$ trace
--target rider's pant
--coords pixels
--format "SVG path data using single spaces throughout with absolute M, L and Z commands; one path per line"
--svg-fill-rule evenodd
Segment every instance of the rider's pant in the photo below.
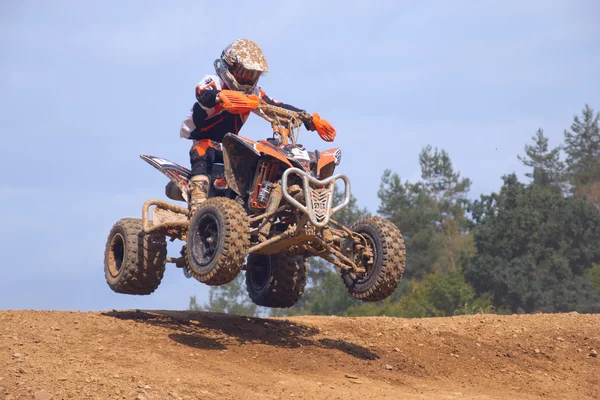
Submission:
M 194 142 L 190 151 L 190 159 L 192 176 L 199 175 L 205 175 L 210 176 L 212 171 L 213 163 L 223 163 L 223 153 L 220 149 L 220 143 L 212 141 L 208 139 L 194 141 Z

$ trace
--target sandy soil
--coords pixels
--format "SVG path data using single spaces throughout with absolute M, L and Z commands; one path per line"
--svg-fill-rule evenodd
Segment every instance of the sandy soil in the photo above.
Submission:
M 504 316 L 484 315 L 427 319 L 312 317 L 261 319 L 196 312 L 150 311 L 113 311 L 108 312 L 0 311 L 0 399 L 343 399 L 600 399 L 600 315 L 560 314 L 552 315 Z

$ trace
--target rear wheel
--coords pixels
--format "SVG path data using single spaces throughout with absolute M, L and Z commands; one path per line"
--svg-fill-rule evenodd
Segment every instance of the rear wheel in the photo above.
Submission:
M 195 279 L 208 285 L 222 285 L 233 281 L 242 269 L 250 242 L 248 233 L 249 225 L 247 214 L 241 205 L 234 200 L 223 197 L 207 199 L 197 210 L 194 214 L 189 225 L 188 241 L 185 254 L 188 270 Z
M 299 300 L 303 293 L 307 280 L 307 260 L 302 256 L 291 255 L 285 252 L 273 255 L 268 255 L 250 254 L 248 257 L 246 273 L 246 285 L 249 296 L 255 304 L 266 307 L 279 308 L 288 308 L 294 305 Z
M 367 245 L 372 253 L 372 257 L 366 257 L 356 253 L 353 258 L 356 265 L 366 269 L 366 273 L 358 274 L 348 271 L 343 271 L 341 277 L 347 289 L 354 297 L 363 301 L 370 302 L 382 300 L 390 296 L 395 290 L 402 277 L 405 263 L 405 247 L 403 238 L 398 228 L 388 220 L 378 217 L 368 217 L 355 222 L 349 229 L 362 235 L 367 240 Z
M 105 278 L 109 286 L 114 292 L 135 295 L 149 295 L 157 289 L 163 277 L 166 265 L 167 249 L 165 237 L 159 234 L 148 235 L 144 233 L 142 219 L 125 218 L 117 221 L 110 231 L 106 244 L 105 251 L 104 266 Z

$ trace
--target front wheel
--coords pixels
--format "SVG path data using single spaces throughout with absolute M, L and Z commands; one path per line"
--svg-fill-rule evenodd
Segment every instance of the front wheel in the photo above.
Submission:
M 357 274 L 347 270 L 342 272 L 342 279 L 349 293 L 356 298 L 366 302 L 372 302 L 382 300 L 390 296 L 395 290 L 402 277 L 406 258 L 404 240 L 398 228 L 388 220 L 378 217 L 367 217 L 356 222 L 349 228 L 364 237 L 373 257 L 366 257 L 355 253 L 353 260 L 357 266 L 367 269 L 365 273 Z
M 242 269 L 249 245 L 249 224 L 247 214 L 241 205 L 234 200 L 223 197 L 217 197 L 206 200 L 195 212 L 190 222 L 185 256 L 189 272 L 195 279 L 208 285 L 222 285 L 233 281 Z

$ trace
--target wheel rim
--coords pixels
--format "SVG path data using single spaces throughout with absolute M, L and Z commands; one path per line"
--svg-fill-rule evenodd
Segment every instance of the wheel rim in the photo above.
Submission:
M 109 273 L 114 277 L 118 276 L 121 270 L 124 258 L 125 250 L 125 242 L 123 237 L 120 233 L 113 236 L 110 245 L 109 260 L 108 264 L 109 268 Z
M 372 257 L 354 255 L 353 260 L 357 266 L 365 268 L 366 272 L 365 273 L 357 274 L 350 271 L 349 275 L 355 283 L 361 284 L 369 280 L 374 269 L 378 256 L 377 251 L 374 240 L 369 234 L 363 233 L 362 235 L 366 240 L 367 246 L 372 253 Z
M 203 214 L 197 224 L 197 228 L 193 235 L 192 254 L 195 262 L 201 266 L 206 266 L 213 260 L 217 252 L 219 241 L 219 226 L 217 218 L 211 214 Z
M 253 261 L 249 269 L 251 283 L 254 288 L 259 291 L 263 289 L 267 284 L 269 280 L 271 265 L 271 261 L 269 256 L 262 255 L 264 256 L 253 256 Z

